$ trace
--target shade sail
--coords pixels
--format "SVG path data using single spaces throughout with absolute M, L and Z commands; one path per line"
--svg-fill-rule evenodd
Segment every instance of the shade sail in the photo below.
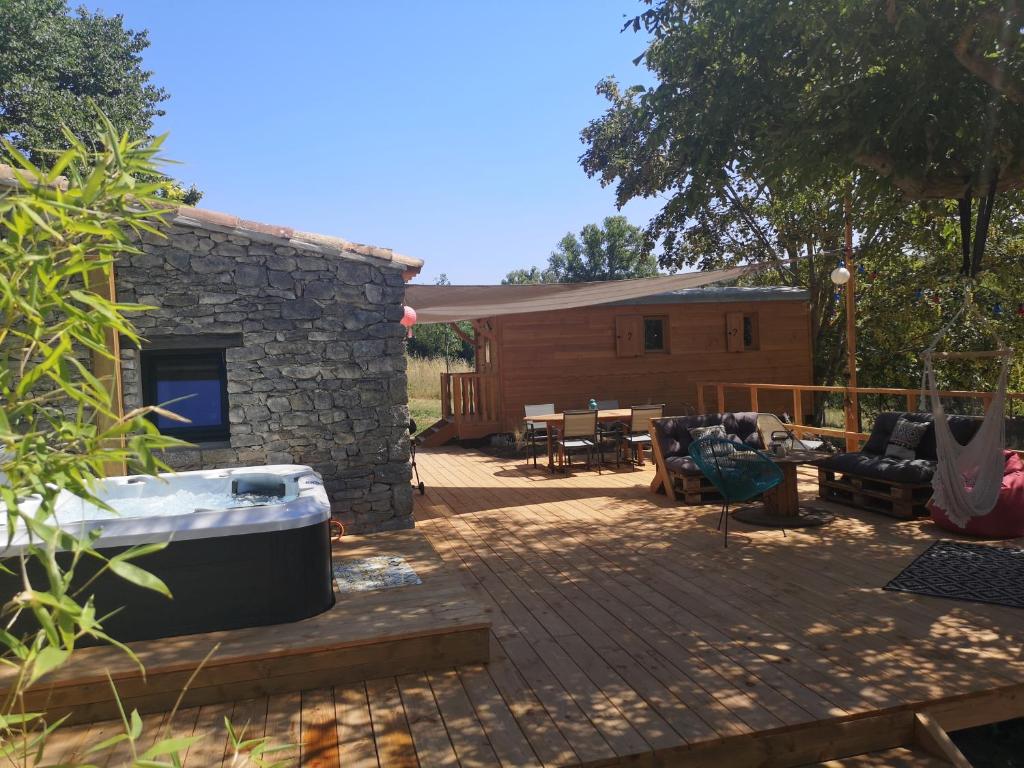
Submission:
M 732 280 L 768 265 L 756 264 L 720 270 L 639 279 L 601 282 L 481 286 L 437 285 L 410 284 L 406 288 L 406 303 L 415 309 L 420 323 L 452 322 L 512 314 L 539 312 L 614 303 Z

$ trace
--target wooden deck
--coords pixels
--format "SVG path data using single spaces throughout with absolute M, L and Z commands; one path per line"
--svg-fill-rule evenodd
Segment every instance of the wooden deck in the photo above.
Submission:
M 876 752 L 832 765 L 915 764 L 914 712 L 926 709 L 947 731 L 1024 715 L 1024 611 L 882 591 L 881 587 L 939 535 L 928 522 L 895 520 L 836 506 L 836 523 L 800 531 L 754 530 L 736 522 L 726 551 L 715 528 L 716 508 L 679 506 L 648 492 L 652 469 L 553 477 L 524 463 L 457 449 L 422 451 L 418 460 L 428 495 L 416 498 L 418 527 L 478 600 L 492 610 L 491 662 L 183 710 L 169 725 L 159 713 L 146 719 L 174 735 L 212 731 L 185 766 L 219 765 L 228 758 L 221 719 L 226 714 L 252 732 L 298 743 L 293 759 L 309 766 L 594 765 L 795 766 Z M 105 724 L 65 733 L 55 757 L 66 757 L 110 730 Z M 815 477 L 807 471 L 801 488 L 814 494 Z
M 320 615 L 293 623 L 198 634 L 129 644 L 145 668 L 145 672 L 123 652 L 110 646 L 83 648 L 25 698 L 30 710 L 47 711 L 52 718 L 68 715 L 72 722 L 89 722 L 117 716 L 117 706 L 110 689 L 112 679 L 125 706 L 144 713 L 170 710 L 187 684 L 183 705 L 211 705 L 330 684 L 346 683 L 386 674 L 422 672 L 489 660 L 489 614 L 467 591 L 418 530 L 351 537 L 333 547 L 335 560 L 388 554 L 402 556 L 423 584 L 362 593 L 340 593 L 335 585 L 335 605 Z M 13 669 L 0 670 L 0 685 L 12 678 Z

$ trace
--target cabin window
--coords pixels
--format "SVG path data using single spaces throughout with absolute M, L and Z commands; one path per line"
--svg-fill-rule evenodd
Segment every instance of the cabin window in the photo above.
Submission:
M 756 313 L 731 312 L 726 314 L 726 349 L 730 352 L 741 352 L 758 350 L 760 346 L 758 317 Z
M 744 314 L 743 319 L 743 346 L 745 350 L 755 350 L 759 349 L 759 340 L 758 317 L 756 314 Z
M 648 353 L 667 352 L 668 348 L 666 332 L 667 330 L 667 318 L 663 317 L 644 317 L 644 351 Z
M 162 434 L 194 442 L 219 441 L 230 439 L 225 349 L 143 350 L 140 355 L 144 405 L 159 405 L 189 420 L 182 422 L 156 414 L 150 416 Z

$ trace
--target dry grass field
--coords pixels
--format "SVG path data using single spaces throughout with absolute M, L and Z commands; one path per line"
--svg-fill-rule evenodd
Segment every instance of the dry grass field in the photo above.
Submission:
M 447 372 L 457 373 L 468 372 L 472 370 L 469 364 L 459 359 L 449 361 L 447 368 L 445 358 L 426 358 L 409 356 L 407 369 L 410 416 L 415 420 L 420 431 L 429 427 L 441 417 L 440 388 L 441 374 Z

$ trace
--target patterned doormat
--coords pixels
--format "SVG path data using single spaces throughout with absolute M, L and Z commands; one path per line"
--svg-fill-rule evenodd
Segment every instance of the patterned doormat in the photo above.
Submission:
M 1004 547 L 946 540 L 941 540 L 934 543 L 897 576 L 886 585 L 884 589 L 959 600 L 1024 608 L 1024 549 L 1017 547 Z
M 385 555 L 356 559 L 343 559 L 333 565 L 334 578 L 340 592 L 365 592 L 421 584 L 421 580 L 403 557 L 396 555 Z

